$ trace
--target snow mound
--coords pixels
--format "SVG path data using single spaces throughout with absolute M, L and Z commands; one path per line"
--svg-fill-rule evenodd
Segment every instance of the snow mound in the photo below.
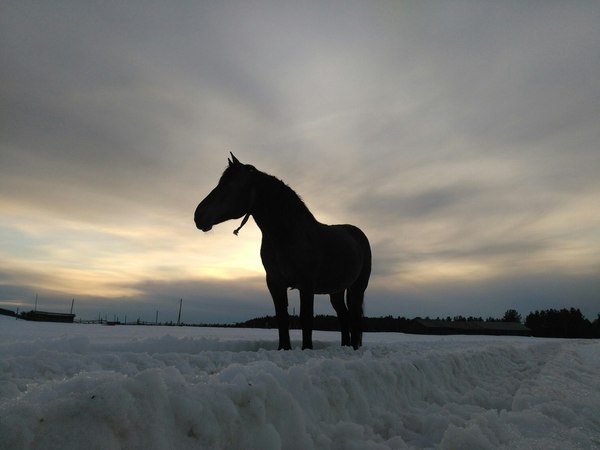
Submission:
M 403 449 L 407 448 L 478 449 L 575 449 L 600 448 L 600 341 L 574 341 L 519 338 L 409 336 L 398 334 L 366 334 L 364 347 L 357 352 L 339 347 L 337 333 L 316 333 L 317 350 L 276 352 L 276 333 L 271 330 L 245 330 L 142 327 L 106 327 L 71 324 L 32 324 L 1 318 L 0 323 L 0 448 L 5 449 L 313 449 Z

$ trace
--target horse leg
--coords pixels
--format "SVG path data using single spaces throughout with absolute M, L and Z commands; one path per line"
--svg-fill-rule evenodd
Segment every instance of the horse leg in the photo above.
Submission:
M 279 334 L 279 343 L 278 350 L 290 350 L 291 348 L 289 329 L 288 300 L 286 288 L 270 281 L 268 276 L 267 279 L 267 285 L 274 303 Z
M 312 340 L 313 321 L 314 313 L 314 294 L 312 290 L 300 289 L 300 317 L 302 328 L 302 349 L 313 349 Z
M 350 288 L 347 292 L 347 300 L 350 318 L 350 339 L 352 347 L 356 350 L 362 345 L 362 332 L 364 291 L 363 289 Z
M 344 291 L 339 292 L 330 294 L 330 300 L 333 307 L 336 312 L 339 321 L 341 333 L 341 346 L 350 346 L 349 315 L 348 310 L 344 301 Z

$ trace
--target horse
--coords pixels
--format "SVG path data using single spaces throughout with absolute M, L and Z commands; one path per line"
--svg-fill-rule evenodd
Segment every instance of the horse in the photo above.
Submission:
M 194 217 L 196 227 L 206 233 L 214 226 L 228 220 L 243 218 L 242 224 L 234 232 L 236 236 L 251 215 L 262 233 L 260 255 L 266 274 L 266 283 L 274 304 L 279 334 L 279 350 L 291 350 L 289 331 L 288 300 L 287 292 L 288 288 L 300 290 L 300 319 L 302 330 L 302 349 L 313 349 L 312 339 L 314 298 L 315 294 L 328 294 L 340 324 L 342 346 L 352 346 L 356 351 L 362 344 L 363 302 L 371 271 L 371 249 L 367 236 L 357 227 L 349 224 L 327 225 L 319 222 L 296 193 L 280 179 L 258 170 L 254 166 L 242 163 L 231 153 L 231 158 L 217 185 L 197 206 Z

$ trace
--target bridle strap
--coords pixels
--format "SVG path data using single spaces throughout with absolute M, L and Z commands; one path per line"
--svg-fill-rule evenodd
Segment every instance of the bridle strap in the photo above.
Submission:
M 232 232 L 238 237 L 238 233 L 247 222 L 252 211 L 254 205 L 255 199 L 255 191 L 253 190 L 251 194 L 251 198 L 250 205 L 248 211 L 244 217 L 240 226 Z

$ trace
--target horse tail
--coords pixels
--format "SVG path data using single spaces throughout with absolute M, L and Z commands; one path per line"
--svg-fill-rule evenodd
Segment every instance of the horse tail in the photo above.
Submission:
M 350 314 L 351 345 L 356 349 L 362 345 L 362 339 L 364 308 L 364 294 L 369 282 L 372 266 L 372 255 L 369 241 L 365 234 L 357 227 L 350 225 L 346 225 L 348 231 L 354 238 L 357 244 L 361 260 L 361 266 L 359 274 L 355 281 L 347 290 L 347 303 Z

